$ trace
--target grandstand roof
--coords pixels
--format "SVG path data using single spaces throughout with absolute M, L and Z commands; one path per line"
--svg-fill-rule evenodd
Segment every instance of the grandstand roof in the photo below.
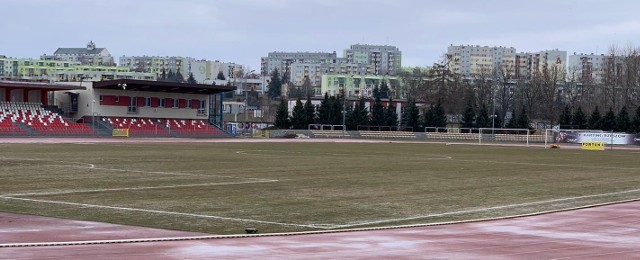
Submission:
M 0 88 L 7 88 L 30 89 L 39 89 L 52 91 L 63 90 L 85 90 L 85 87 L 69 85 L 53 84 L 37 82 L 10 81 L 0 81 Z
M 159 92 L 177 93 L 198 94 L 213 94 L 227 92 L 236 90 L 236 87 L 232 86 L 223 86 L 199 84 L 179 83 L 174 82 L 158 81 L 135 80 L 127 79 L 119 79 L 115 80 L 99 81 L 93 83 L 93 88 L 100 89 L 112 89 L 136 91 Z

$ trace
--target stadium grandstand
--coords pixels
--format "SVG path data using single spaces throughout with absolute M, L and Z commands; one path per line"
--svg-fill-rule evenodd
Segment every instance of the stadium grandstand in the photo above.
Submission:
M 151 137 L 218 137 L 228 135 L 219 127 L 223 125 L 223 102 L 222 93 L 235 90 L 235 87 L 155 81 L 120 79 L 92 82 L 68 82 L 57 84 L 30 82 L 0 81 L 0 136 L 128 136 Z

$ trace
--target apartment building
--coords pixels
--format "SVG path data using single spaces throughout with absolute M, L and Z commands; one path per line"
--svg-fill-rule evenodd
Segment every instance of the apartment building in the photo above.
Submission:
M 349 47 L 351 48 L 344 50 L 344 58 L 346 59 L 346 63 L 357 64 L 364 64 L 371 65 L 372 70 L 370 74 L 379 75 L 397 75 L 401 70 L 402 53 L 396 46 L 380 45 L 376 45 L 356 44 Z
M 178 71 L 185 76 L 188 74 L 188 63 L 191 58 L 176 56 L 167 57 L 153 56 L 123 56 L 119 58 L 119 66 L 123 67 L 127 67 L 136 72 L 155 73 L 160 79 L 164 73 L 165 77 L 169 72 L 177 73 Z
M 49 76 L 55 71 L 69 71 L 74 70 L 73 67 L 77 66 L 81 66 L 81 62 L 60 61 L 52 60 L 23 59 L 0 56 L 0 78 L 5 79 L 11 79 L 15 80 L 19 79 L 32 80 L 49 80 Z
M 483 77 L 491 77 L 494 75 L 514 75 L 516 72 L 516 50 L 512 47 L 485 46 L 459 45 L 456 46 L 452 45 L 447 48 L 447 61 L 450 70 L 461 75 L 466 78 Z
M 372 97 L 374 87 L 380 86 L 383 81 L 393 90 L 393 86 L 398 86 L 399 82 L 398 78 L 393 76 L 367 75 L 356 75 L 334 74 L 322 76 L 321 93 L 327 93 L 331 96 L 337 95 L 344 91 L 346 97 Z
M 262 76 L 269 76 L 273 71 L 277 69 L 281 75 L 285 74 L 290 75 L 291 71 L 291 65 L 297 63 L 317 64 L 334 63 L 339 62 L 336 52 L 329 53 L 327 52 L 269 52 L 267 57 L 261 57 L 261 72 Z
M 514 72 L 513 74 L 516 79 L 529 79 L 531 74 L 530 61 L 530 54 L 525 52 L 520 52 L 515 55 L 514 66 Z
M 106 48 L 97 48 L 94 42 L 90 41 L 85 48 L 59 48 L 55 51 L 53 55 L 43 55 L 39 58 L 43 60 L 60 61 L 77 62 L 81 63 L 82 65 L 93 66 L 116 66 L 114 59 Z
M 599 54 L 590 53 L 592 54 L 576 53 L 574 52 L 573 54 L 568 56 L 568 67 L 567 72 L 569 80 L 582 81 L 580 82 L 590 81 L 597 82 L 601 81 L 603 73 L 604 64 L 610 57 L 603 54 Z
M 545 71 L 557 71 L 562 73 L 566 72 L 567 60 L 567 52 L 556 49 L 552 50 L 548 50 L 530 53 L 529 54 L 529 70 L 532 76 L 538 73 L 542 73 Z
M 243 78 L 248 72 L 243 65 L 232 63 L 227 63 L 202 59 L 198 60 L 191 57 L 173 56 L 122 56 L 119 60 L 119 66 L 123 67 L 127 67 L 137 72 L 154 73 L 159 80 L 167 76 L 170 72 L 175 73 L 180 72 L 185 79 L 192 73 L 195 80 L 200 83 L 215 80 L 221 71 L 225 80 L 231 80 L 235 78 Z
M 286 75 L 289 81 L 295 85 L 302 85 L 307 79 L 317 89 L 322 83 L 322 76 L 335 74 L 344 75 L 381 75 L 390 76 L 397 75 L 401 69 L 401 53 L 397 47 L 385 45 L 372 45 L 356 44 L 351 45 L 349 49 L 344 50 L 344 57 L 338 57 L 336 52 L 270 52 L 267 57 L 261 57 L 261 73 L 263 77 L 268 77 L 276 68 L 280 73 L 280 75 Z M 315 93 L 321 96 L 322 93 Z
M 141 73 L 133 72 L 128 68 L 109 66 L 84 65 L 80 62 L 76 61 L 41 60 L 9 58 L 4 56 L 0 56 L 0 79 L 58 82 L 79 81 L 95 81 L 113 79 L 129 79 L 152 80 L 156 79 L 155 75 L 150 73 Z

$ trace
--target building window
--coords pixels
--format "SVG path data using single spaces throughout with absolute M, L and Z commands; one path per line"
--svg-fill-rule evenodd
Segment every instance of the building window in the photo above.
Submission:
M 186 102 L 186 108 L 192 108 L 192 101 L 191 99 L 187 99 Z
M 145 97 L 144 100 L 144 106 L 146 107 L 150 107 L 151 105 L 151 98 L 149 97 Z
M 160 98 L 159 101 L 159 107 L 165 107 L 165 100 L 164 98 Z
M 130 114 L 136 114 L 138 113 L 137 104 L 137 97 L 131 97 L 130 99 L 127 113 Z
M 205 113 L 206 101 L 204 100 L 199 100 L 198 109 L 197 114 L 202 115 L 207 114 Z
M 177 99 L 173 99 L 173 108 L 178 108 L 179 106 L 179 99 L 175 98 Z
M 103 95 L 100 95 L 99 97 L 99 101 L 102 102 L 104 101 L 104 99 Z

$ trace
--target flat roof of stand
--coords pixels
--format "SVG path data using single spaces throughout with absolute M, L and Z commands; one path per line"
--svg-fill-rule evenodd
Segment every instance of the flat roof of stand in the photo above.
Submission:
M 214 94 L 232 91 L 238 89 L 234 86 L 223 86 L 213 85 L 197 84 L 181 83 L 165 81 L 151 81 L 143 80 L 121 79 L 111 80 L 93 82 L 93 88 L 98 89 L 107 89 L 131 91 L 161 92 L 170 93 L 197 94 Z
M 17 81 L 0 81 L 0 88 L 28 89 L 33 90 L 45 90 L 49 91 L 68 90 L 84 90 L 87 88 L 80 86 L 54 84 L 37 82 Z

